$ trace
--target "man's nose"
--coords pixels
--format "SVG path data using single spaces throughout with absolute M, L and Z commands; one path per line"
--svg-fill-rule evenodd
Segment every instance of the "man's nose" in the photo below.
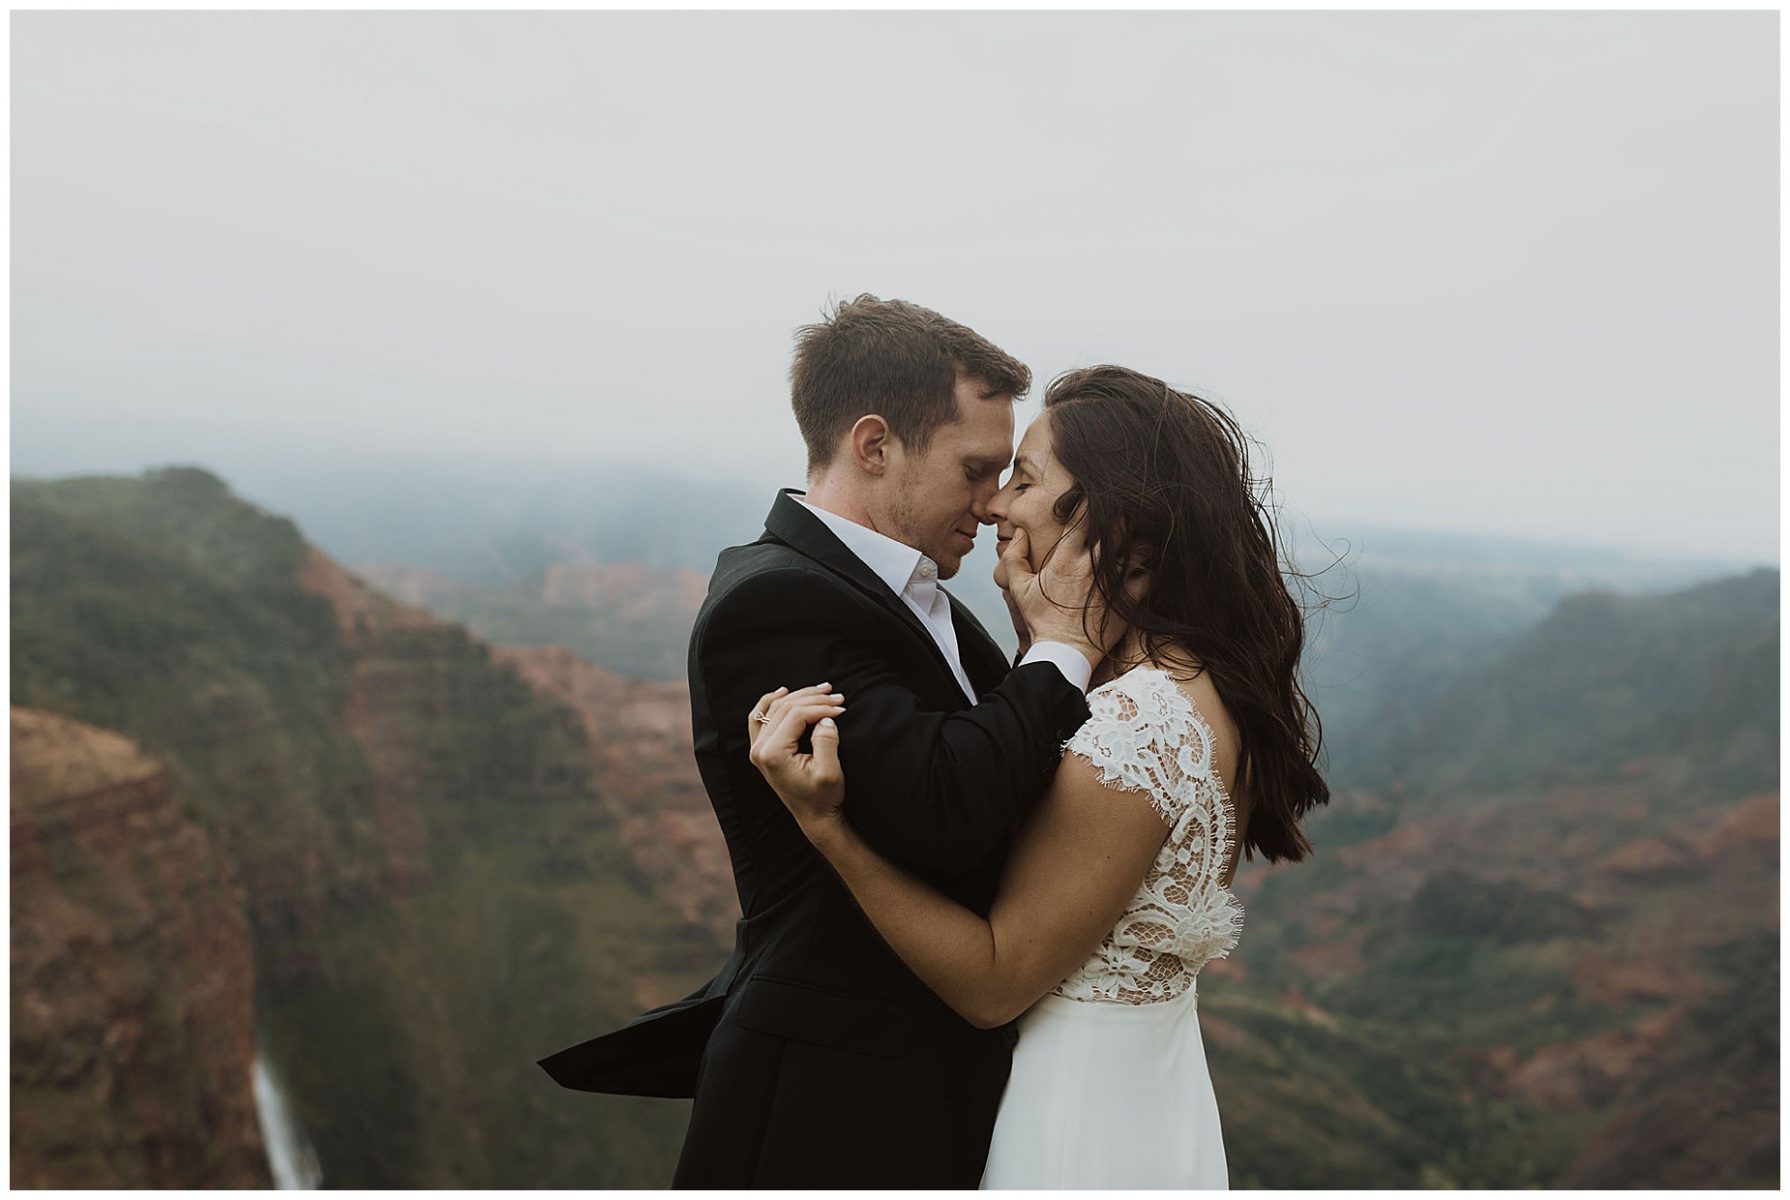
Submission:
M 994 505 L 999 494 L 997 490 L 984 495 L 978 495 L 972 504 L 971 511 L 980 525 L 988 525 L 996 523 L 997 518 L 994 514 Z
M 997 490 L 974 510 L 980 523 L 993 524 L 1005 519 L 1006 513 L 1003 501 L 1006 492 L 1004 487 Z

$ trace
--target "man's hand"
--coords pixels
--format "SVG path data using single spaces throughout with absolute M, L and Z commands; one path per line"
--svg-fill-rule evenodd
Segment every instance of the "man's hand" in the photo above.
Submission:
M 1085 501 L 1040 570 L 1035 570 L 1031 564 L 1029 539 L 1024 529 L 1016 529 L 1001 558 L 996 580 L 1005 571 L 1005 593 L 1017 627 L 1023 622 L 1032 640 L 1060 641 L 1075 647 L 1097 665 L 1123 638 L 1126 627 L 1110 614 L 1095 585 L 1091 551 L 1085 540 Z

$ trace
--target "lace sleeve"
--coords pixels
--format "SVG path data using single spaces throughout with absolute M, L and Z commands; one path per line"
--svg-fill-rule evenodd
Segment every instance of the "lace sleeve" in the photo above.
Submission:
M 1186 993 L 1205 962 L 1228 954 L 1241 935 L 1243 907 L 1219 879 L 1234 842 L 1235 816 L 1213 758 L 1213 736 L 1209 725 L 1170 675 L 1155 668 L 1138 667 L 1088 693 L 1091 718 L 1063 747 L 1093 763 L 1106 787 L 1143 793 L 1170 828 L 1161 850 L 1124 914 L 1087 961 L 1051 991 L 1077 1001 L 1143 1004 L 1166 1002 Z
M 1197 791 L 1188 785 L 1189 779 L 1209 772 L 1212 749 L 1206 728 L 1189 716 L 1187 703 L 1172 679 L 1162 672 L 1137 668 L 1089 693 L 1090 718 L 1063 746 L 1064 750 L 1081 756 L 1097 768 L 1105 785 L 1145 794 L 1160 817 L 1172 827 L 1177 824 Z

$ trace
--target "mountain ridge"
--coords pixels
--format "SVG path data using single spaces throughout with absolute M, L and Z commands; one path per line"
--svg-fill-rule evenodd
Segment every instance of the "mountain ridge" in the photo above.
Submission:
M 680 681 L 629 679 L 560 645 L 487 645 L 458 622 L 393 596 L 203 472 L 14 487 L 14 698 L 121 733 L 166 766 L 174 802 L 239 874 L 254 951 L 252 992 L 301 1119 L 317 1140 L 328 1186 L 658 1186 L 669 1174 L 687 1104 L 566 1093 L 539 1077 L 532 1060 L 687 991 L 721 965 L 737 908 L 722 842 L 689 759 L 688 698 Z M 1685 600 L 1609 597 L 1544 605 L 1550 586 L 1363 592 L 1382 605 L 1372 637 L 1338 642 L 1380 669 L 1387 646 L 1407 654 L 1358 687 L 1356 730 L 1385 717 L 1400 755 L 1366 755 L 1308 827 L 1319 853 L 1298 866 L 1245 863 L 1236 884 L 1250 916 L 1239 951 L 1204 972 L 1200 1006 L 1237 1186 L 1627 1186 L 1673 1168 L 1664 1129 L 1697 1129 L 1731 1164 L 1689 1156 L 1709 1180 L 1759 1187 L 1777 1136 L 1759 1114 L 1777 1085 L 1752 1067 L 1775 996 L 1775 948 L 1758 940 L 1777 880 L 1776 692 L 1764 706 L 1759 664 L 1776 645 L 1776 572 L 1717 583 Z M 1599 721 L 1601 758 L 1529 720 L 1519 702 L 1535 663 L 1553 670 L 1562 701 L 1548 719 Z M 1645 685 L 1652 669 L 1687 675 L 1710 720 L 1685 723 Z M 1423 741 L 1472 727 L 1489 693 L 1508 714 L 1459 761 Z M 604 592 L 574 570 L 568 611 L 601 615 Z M 1677 647 L 1650 668 L 1635 651 L 1662 639 Z M 1422 616 L 1436 636 L 1399 646 Z M 1462 630 L 1447 623 L 1463 603 L 1476 613 Z

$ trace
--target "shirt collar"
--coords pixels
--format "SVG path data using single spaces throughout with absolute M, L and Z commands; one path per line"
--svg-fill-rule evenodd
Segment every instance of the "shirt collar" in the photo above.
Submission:
M 897 596 L 903 594 L 911 584 L 922 594 L 937 586 L 937 567 L 935 562 L 918 550 L 839 515 L 813 505 L 799 495 L 791 497 L 809 510 Z

